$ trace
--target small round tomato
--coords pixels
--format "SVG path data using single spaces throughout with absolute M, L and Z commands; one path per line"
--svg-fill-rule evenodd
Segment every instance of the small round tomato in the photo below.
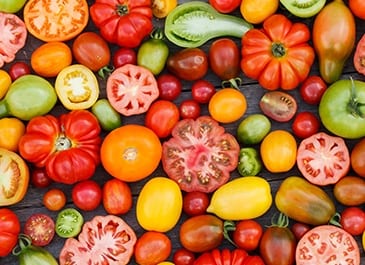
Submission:
M 74 204 L 80 209 L 86 211 L 91 211 L 96 209 L 100 204 L 102 200 L 102 190 L 99 184 L 96 182 L 92 180 L 85 180 L 77 183 L 73 186 L 72 191 L 72 199 Z
M 292 231 L 294 235 L 297 240 L 297 241 L 301 239 L 305 233 L 309 231 L 312 228 L 309 225 L 301 222 L 295 222 L 291 227 L 291 231 Z
M 260 100 L 259 105 L 260 108 L 265 115 L 274 120 L 280 122 L 286 122 L 293 118 L 298 108 L 296 99 L 288 93 L 280 91 L 269 91 L 264 94 Z
M 356 143 L 351 151 L 350 158 L 351 162 L 351 166 L 352 168 L 356 173 L 357 174 L 362 177 L 365 178 L 365 159 L 364 161 L 365 153 L 365 138 L 363 138 Z
M 365 228 L 365 211 L 359 207 L 347 207 L 342 211 L 341 216 L 340 223 L 342 228 L 349 233 L 354 236 L 356 236 L 360 235 L 364 232 Z
M 208 194 L 204 192 L 196 191 L 190 191 L 192 192 L 187 192 L 183 197 L 183 210 L 186 214 L 190 216 L 194 216 L 206 213 L 206 209 L 208 208 L 210 200 Z
M 221 13 L 230 13 L 240 6 L 241 2 L 240 0 L 223 1 L 221 0 L 209 0 L 210 6 L 211 4 L 214 8 L 215 9 Z
M 194 100 L 187 99 L 187 100 L 182 101 L 179 106 L 179 112 L 182 119 L 195 119 L 199 117 L 201 113 L 201 108 L 199 103 Z
M 157 79 L 157 83 L 159 91 L 159 97 L 160 99 L 172 101 L 178 98 L 182 91 L 182 84 L 181 80 L 176 77 L 175 75 L 168 73 L 164 73 L 160 75 L 159 75 Z
M 257 0 L 244 0 L 246 1 L 241 1 L 240 8 L 240 12 L 243 18 L 248 22 L 254 24 L 259 24 L 263 22 L 264 20 L 270 16 L 275 13 L 279 6 L 279 0 L 261 0 L 259 6 L 256 1 Z
M 131 48 L 123 47 L 121 47 L 113 53 L 112 62 L 113 60 L 113 66 L 116 68 L 118 68 L 122 66 L 127 64 L 131 64 L 136 65 L 137 63 L 137 54 L 135 50 Z
M 195 260 L 195 254 L 192 252 L 184 248 L 180 248 L 176 250 L 173 255 L 173 261 L 175 265 L 193 265 Z
M 235 226 L 235 230 L 233 232 L 232 236 L 233 236 L 232 240 L 237 246 L 238 247 L 243 249 L 247 251 L 251 251 L 255 250 L 258 246 L 260 240 L 263 233 L 263 229 L 260 223 L 252 219 L 247 219 L 249 220 L 242 220 L 237 222 Z
M 247 109 L 247 103 L 245 95 L 239 90 L 234 88 L 224 88 L 217 91 L 211 98 L 209 102 L 208 107 L 209 112 L 213 119 L 219 122 L 224 123 L 229 123 L 234 122 L 240 119 L 245 113 Z
M 271 130 L 271 123 L 269 119 L 263 114 L 258 113 L 256 114 L 251 114 L 242 120 L 238 126 L 237 131 L 237 138 L 240 143 L 247 145 L 260 143 L 264 138 Z
M 318 105 L 320 101 L 323 94 L 327 88 L 327 85 L 324 80 L 320 76 L 316 75 L 313 75 L 306 78 L 300 87 L 299 91 L 302 99 L 308 104 L 314 105 Z
M 53 188 L 49 190 L 43 195 L 43 204 L 48 210 L 53 211 L 58 211 L 62 209 L 65 206 L 66 202 L 66 196 L 64 192 L 60 189 L 56 188 Z
M 211 98 L 215 93 L 216 91 L 215 87 L 212 82 L 209 81 L 204 79 L 199 79 L 192 84 L 191 90 L 192 94 L 192 98 L 199 103 L 203 104 L 208 103 Z
M 0 121 L 0 147 L 12 151 L 18 151 L 18 145 L 20 138 L 24 135 L 25 131 L 25 124 L 20 119 L 11 117 L 9 118 L 1 118 Z
M 170 101 L 164 100 L 158 100 L 153 102 L 147 112 L 145 118 L 145 126 L 149 128 L 156 133 L 159 138 L 164 138 L 169 137 L 173 128 L 180 118 L 179 109 L 176 104 Z
M 73 208 L 66 208 L 59 212 L 57 216 L 55 227 L 55 231 L 57 235 L 63 238 L 65 238 L 76 237 L 79 233 L 80 232 L 84 222 L 84 218 L 83 217 L 79 211 Z
M 45 167 L 41 167 L 43 168 L 33 168 L 31 171 L 31 183 L 36 187 L 40 188 L 44 188 L 50 186 L 52 182 L 52 180 L 47 173 Z
M 12 78 L 10 74 L 4 70 L 0 69 L 0 99 L 2 99 L 6 94 L 12 82 Z
M 96 101 L 93 105 L 91 109 L 92 113 L 95 115 L 99 122 L 102 129 L 106 131 L 110 131 L 119 127 L 122 125 L 122 119 L 120 113 L 117 112 L 111 105 L 109 101 L 105 98 L 101 98 Z
M 36 246 L 45 246 L 49 244 L 52 240 L 54 236 L 55 232 L 55 224 L 52 218 L 49 216 L 45 214 L 39 213 L 35 213 L 28 217 L 24 225 L 24 234 L 28 235 L 31 239 L 32 240 L 32 244 Z
M 300 138 L 306 138 L 318 132 L 320 128 L 320 122 L 316 115 L 315 116 L 312 112 L 306 111 L 302 111 L 304 112 L 301 112 L 296 115 L 292 124 L 292 130 L 294 134 L 294 135 Z
M 131 189 L 129 185 L 125 182 L 118 179 L 114 178 L 107 181 L 104 185 L 102 191 L 102 201 L 105 211 L 110 214 L 118 215 L 127 213 L 131 209 L 133 205 L 133 199 Z
M 20 61 L 16 62 L 14 62 L 14 63 L 10 65 L 8 72 L 11 77 L 12 81 L 14 81 L 20 77 L 24 75 L 29 74 L 31 73 L 31 69 L 29 65 L 27 63 Z
M 350 9 L 353 14 L 357 17 L 361 19 L 365 20 L 365 2 L 361 0 L 349 0 L 348 3 Z

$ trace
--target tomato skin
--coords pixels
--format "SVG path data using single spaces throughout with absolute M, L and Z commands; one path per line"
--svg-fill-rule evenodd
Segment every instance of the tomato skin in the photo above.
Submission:
M 84 219 L 81 213 L 75 208 L 65 208 L 58 213 L 55 226 L 55 230 L 58 236 L 62 238 L 65 238 L 76 237 L 80 232 L 84 223 Z
M 4 257 L 10 254 L 12 250 L 16 245 L 18 241 L 18 236 L 21 230 L 21 227 L 19 219 L 17 215 L 13 210 L 6 208 L 1 208 L 0 211 L 0 257 Z
M 152 0 L 152 11 L 154 16 L 158 18 L 164 18 L 177 6 L 178 2 L 177 0 Z
M 192 252 L 184 248 L 180 248 L 176 250 L 173 255 L 173 261 L 175 265 L 193 265 L 195 260 L 195 254 Z
M 203 104 L 208 103 L 216 91 L 216 90 L 212 82 L 209 81 L 204 79 L 195 80 L 191 87 L 192 97 L 196 102 Z
M 363 1 L 359 0 L 349 0 L 348 3 L 350 9 L 353 14 L 357 17 L 361 19 L 365 20 L 365 3 Z
M 49 215 L 41 213 L 35 213 L 28 217 L 24 225 L 24 234 L 28 235 L 31 239 L 32 241 L 32 245 L 41 247 L 49 245 L 53 238 L 55 233 L 55 224 L 53 220 Z
M 196 119 L 200 116 L 201 112 L 201 108 L 199 103 L 194 100 L 188 99 L 183 101 L 182 101 L 179 106 L 179 110 L 180 116 L 182 119 Z
M 221 13 L 230 13 L 240 6 L 241 2 L 240 0 L 209 0 L 210 6 L 211 4 L 214 8 L 215 9 Z
M 58 211 L 62 209 L 66 204 L 66 196 L 62 190 L 57 188 L 53 188 L 49 190 L 43 195 L 43 204 L 48 210 L 53 211 Z
M 365 33 L 360 39 L 356 45 L 356 47 L 355 52 L 353 58 L 353 63 L 355 68 L 358 73 L 365 75 L 365 64 L 364 60 L 365 56 Z
M 320 101 L 323 94 L 327 88 L 327 85 L 321 77 L 317 75 L 312 75 L 307 78 L 304 81 L 301 85 L 299 90 L 302 100 L 308 104 L 314 105 L 318 105 Z
M 337 201 L 344 205 L 349 206 L 358 206 L 365 203 L 365 181 L 362 177 L 356 176 L 345 176 L 337 182 L 334 186 L 333 192 L 335 197 Z
M 342 228 L 349 233 L 354 236 L 357 236 L 362 234 L 365 228 L 365 214 L 364 210 L 359 207 L 358 207 L 352 206 L 354 207 L 348 207 L 344 209 L 341 213 L 341 217 L 340 222 Z
M 102 200 L 102 190 L 99 184 L 96 182 L 92 180 L 85 180 L 77 183 L 73 186 L 72 191 L 72 199 L 74 204 L 80 209 L 86 211 L 91 211 L 96 209 L 100 204 Z
M 243 249 L 247 251 L 251 251 L 256 250 L 258 246 L 264 230 L 260 223 L 259 223 L 253 219 L 249 219 L 247 220 L 242 220 L 238 221 L 235 225 L 235 230 L 234 230 L 232 235 L 232 239 L 237 246 L 238 247 Z
M 159 92 L 159 98 L 165 100 L 173 101 L 178 98 L 181 93 L 182 89 L 182 84 L 181 80 L 174 75 L 169 73 L 162 73 L 157 77 L 157 81 Z
M 105 183 L 102 189 L 102 201 L 105 211 L 110 214 L 118 215 L 127 213 L 131 209 L 133 205 L 133 199 L 131 189 L 127 182 L 114 178 L 105 182 Z
M 45 167 L 40 168 L 36 167 L 31 170 L 31 181 L 32 185 L 38 188 L 44 188 L 50 186 L 52 182 L 52 180 L 48 175 L 46 170 Z
M 274 120 L 280 122 L 286 122 L 292 119 L 297 111 L 298 105 L 296 100 L 293 96 L 288 93 L 280 91 L 269 91 L 264 94 L 261 98 L 259 104 L 260 109 L 265 115 Z
M 239 124 L 237 128 L 237 132 L 236 134 L 238 141 L 242 144 L 246 145 L 259 144 L 264 138 L 271 130 L 271 122 L 267 116 L 263 114 L 258 113 L 256 114 L 250 114 L 243 119 Z
M 308 225 L 300 222 L 295 222 L 290 228 L 295 237 L 297 241 L 301 239 L 305 233 L 309 231 L 311 228 L 312 227 Z
M 318 118 L 312 112 L 306 111 L 302 111 L 304 112 L 301 112 L 296 115 L 292 124 L 292 130 L 295 136 L 296 136 L 303 139 L 309 137 L 314 134 L 318 132 L 320 128 L 320 122 Z
M 191 191 L 193 192 L 188 192 L 183 195 L 183 210 L 186 214 L 190 216 L 194 216 L 198 215 L 205 214 L 210 201 L 210 199 L 207 193 L 202 192 L 198 191 Z
M 126 64 L 131 64 L 136 65 L 137 63 L 137 54 L 135 50 L 131 48 L 121 47 L 118 50 L 113 53 L 112 62 L 113 60 L 113 66 L 116 68 L 120 67 Z
M 258 6 L 258 2 L 254 0 L 244 0 L 246 1 L 241 1 L 240 8 L 240 12 L 242 16 L 246 21 L 254 24 L 258 24 L 263 22 L 270 16 L 275 13 L 279 6 L 279 2 L 278 0 L 274 0 L 272 1 L 268 0 L 260 1 L 260 3 Z
M 205 264 L 214 265 L 218 265 L 222 264 L 229 265 L 241 265 L 239 264 L 246 265 L 254 265 L 250 263 L 246 263 L 246 259 L 250 258 L 249 257 L 248 254 L 245 250 L 239 249 L 237 249 L 231 250 L 227 248 L 223 248 L 222 250 L 216 248 L 211 251 L 207 252 L 205 252 L 199 256 L 196 260 L 194 264 L 197 265 L 207 265 Z
M 18 150 L 18 144 L 21 137 L 25 132 L 25 126 L 24 122 L 17 118 L 13 118 L 12 117 L 8 118 L 1 118 L 0 121 L 0 147 L 12 151 L 17 152 Z
M 356 174 L 364 178 L 365 178 L 365 163 L 364 159 L 365 151 L 365 138 L 363 138 L 359 140 L 352 149 L 350 154 L 351 166 L 353 170 L 354 170 Z
M 19 61 L 20 62 L 15 62 L 10 65 L 8 72 L 11 77 L 12 81 L 14 81 L 20 77 L 21 76 L 32 73 L 31 72 L 31 69 L 29 65 L 27 63 Z
M 0 10 L 1 12 L 10 13 L 17 13 L 24 5 L 26 1 L 27 0 L 22 0 L 14 2 L 14 1 L 13 1 L 4 0 L 0 1 Z

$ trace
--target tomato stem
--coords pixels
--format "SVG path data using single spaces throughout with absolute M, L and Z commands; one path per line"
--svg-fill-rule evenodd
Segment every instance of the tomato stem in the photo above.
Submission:
M 285 46 L 281 43 L 273 42 L 272 45 L 271 50 L 274 57 L 282 57 L 286 54 L 286 50 Z
M 22 251 L 30 246 L 31 246 L 31 240 L 28 236 L 24 234 L 20 234 L 19 237 L 19 244 L 12 250 L 12 254 L 16 256 L 20 255 Z
M 329 221 L 329 224 L 336 225 L 334 226 L 342 227 L 340 223 L 341 216 L 337 211 L 331 218 Z
M 223 88 L 232 87 L 236 89 L 239 89 L 240 84 L 241 86 L 242 80 L 238 77 L 234 78 L 230 78 L 232 79 L 222 81 L 222 86 Z
M 273 227 L 275 226 L 285 228 L 289 226 L 289 220 L 288 216 L 281 212 L 280 212 L 278 217 L 275 223 L 274 219 L 276 216 L 276 214 L 273 215 L 271 221 L 271 225 L 268 227 Z
M 363 112 L 361 111 L 360 107 L 361 107 L 365 106 L 365 103 L 362 103 L 358 102 L 356 94 L 356 87 L 353 79 L 350 75 L 351 85 L 351 94 L 349 102 L 347 108 L 350 113 L 354 116 L 356 117 L 365 118 L 365 116 Z
M 234 246 L 237 247 L 237 246 L 231 238 L 230 239 L 229 232 L 235 231 L 236 227 L 234 222 L 232 221 L 224 221 L 223 228 L 224 228 L 223 230 L 223 234 L 224 238 Z

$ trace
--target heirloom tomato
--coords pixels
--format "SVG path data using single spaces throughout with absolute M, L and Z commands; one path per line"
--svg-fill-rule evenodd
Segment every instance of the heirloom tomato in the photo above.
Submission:
M 32 245 L 37 246 L 44 246 L 49 245 L 53 238 L 55 233 L 55 224 L 53 220 L 49 215 L 41 213 L 35 213 L 31 215 L 26 219 L 26 220 L 23 231 L 25 235 L 29 236 L 32 241 Z
M 142 0 L 137 2 L 129 0 L 128 1 L 116 0 L 96 0 L 90 7 L 90 16 L 96 27 L 99 28 L 101 36 L 110 43 L 113 43 L 123 47 L 133 48 L 138 47 L 142 40 L 150 34 L 153 28 L 152 19 L 152 15 L 151 0 Z
M 358 206 L 365 203 L 365 181 L 362 177 L 356 176 L 345 176 L 338 181 L 334 186 L 333 191 L 334 196 L 338 202 L 344 205 L 349 206 Z
M 152 9 L 153 15 L 157 18 L 164 18 L 177 6 L 178 2 L 177 0 L 152 0 Z
M 181 80 L 174 75 L 169 73 L 162 73 L 157 77 L 157 81 L 159 92 L 159 98 L 165 100 L 173 101 L 179 97 L 182 91 L 182 84 Z
M 18 146 L 20 138 L 24 135 L 25 131 L 25 123 L 19 119 L 14 117 L 10 117 L 8 118 L 1 118 L 0 121 L 0 147 L 12 151 L 18 151 Z
M 133 201 L 132 192 L 130 187 L 127 182 L 114 178 L 113 178 L 106 181 L 103 187 L 102 192 L 102 201 L 105 211 L 110 214 L 118 215 L 127 213 L 131 209 L 133 205 Z
M 311 229 L 311 228 L 312 227 L 307 224 L 300 222 L 295 222 L 290 228 L 294 235 L 297 240 L 298 241 L 301 237 L 302 239 L 303 235 Z
M 361 0 L 349 0 L 348 3 L 350 9 L 353 14 L 357 17 L 361 19 L 365 20 L 365 2 Z
M 113 130 L 107 134 L 103 141 L 101 148 L 101 161 L 104 168 L 109 174 L 118 179 L 129 182 L 134 182 L 145 178 L 155 171 L 159 164 L 162 153 L 162 149 L 160 140 L 156 134 L 150 129 L 144 126 L 135 124 L 128 124 Z
M 309 1 L 300 2 L 296 2 L 292 0 L 280 0 L 280 4 L 292 14 L 295 16 L 302 18 L 309 18 L 314 16 L 319 13 L 321 9 L 325 6 L 326 2 L 326 0 Z
M 293 134 L 299 138 L 306 138 L 311 136 L 319 131 L 320 127 L 320 122 L 316 115 L 311 112 L 307 111 L 303 111 L 303 112 L 298 113 L 295 117 L 291 127 L 292 127 Z
M 247 265 L 245 262 L 246 258 L 248 258 L 248 254 L 245 250 L 239 249 L 229 250 L 231 249 L 226 248 L 220 249 L 216 248 L 212 250 L 204 253 L 199 256 L 196 260 L 194 264 L 197 265 L 207 265 L 205 264 L 214 265 L 222 265 L 220 264 L 229 265 Z
M 363 138 L 356 142 L 351 151 L 350 156 L 351 166 L 353 170 L 354 170 L 356 174 L 364 178 L 365 178 L 365 158 L 364 160 L 365 154 L 365 138 Z
M 8 90 L 12 82 L 12 78 L 10 74 L 6 71 L 2 69 L 0 69 L 0 99 L 4 98 L 4 97 Z
M 204 104 L 209 102 L 209 101 L 216 91 L 215 87 L 212 82 L 209 81 L 204 79 L 201 79 L 194 81 L 191 88 L 192 98 L 197 102 L 201 104 Z
M 269 90 L 281 89 L 290 90 L 295 89 L 300 83 L 306 79 L 309 73 L 315 57 L 314 49 L 309 45 L 310 33 L 308 26 L 301 22 L 292 23 L 288 18 L 281 14 L 274 14 L 265 20 L 262 29 L 252 29 L 242 36 L 241 61 L 241 68 L 244 74 L 248 77 L 257 80 L 262 87 Z
M 209 4 L 213 6 L 218 12 L 223 13 L 230 13 L 240 6 L 241 2 L 240 0 L 208 0 Z
M 81 33 L 88 23 L 89 15 L 89 8 L 86 0 L 68 0 L 64 1 L 60 4 L 52 1 L 30 0 L 25 4 L 23 11 L 24 22 L 28 31 L 35 37 L 45 42 L 56 41 L 66 41 L 71 39 Z
M 90 180 L 84 180 L 77 183 L 72 187 L 72 191 L 71 196 L 72 196 L 72 200 L 75 206 L 84 211 L 91 211 L 96 209 L 100 204 L 102 200 L 102 190 L 98 183 L 96 181 L 92 180 L 88 179 Z
M 341 213 L 340 223 L 342 228 L 349 233 L 354 236 L 357 236 L 362 234 L 365 229 L 365 213 L 363 209 L 359 207 L 351 206 L 353 207 L 348 207 L 344 209 Z
M 43 167 L 33 167 L 31 170 L 31 181 L 32 185 L 38 188 L 45 188 L 51 185 L 52 181 L 52 180 L 48 175 L 46 169 Z
M 274 120 L 280 122 L 286 122 L 293 118 L 298 108 L 296 100 L 291 94 L 281 91 L 269 91 L 264 94 L 261 98 L 259 104 L 260 109 L 265 115 Z
M 124 220 L 117 216 L 113 215 L 107 215 L 105 216 L 96 216 L 91 220 L 84 224 L 82 230 L 77 239 L 75 238 L 68 238 L 63 246 L 59 257 L 60 265 L 73 264 L 100 264 L 104 263 L 108 264 L 128 264 L 133 254 L 134 247 L 137 239 L 135 232 Z
M 358 73 L 365 75 L 365 34 L 363 34 L 361 38 L 357 43 L 355 52 L 353 56 L 353 63 L 355 68 Z
M 236 223 L 234 227 L 234 231 L 232 233 L 232 239 L 236 246 L 243 249 L 247 251 L 252 251 L 256 249 L 258 247 L 264 230 L 261 224 L 257 221 L 253 219 L 248 219 L 246 220 L 240 220 Z
M 121 47 L 115 51 L 112 58 L 113 64 L 114 67 L 117 68 L 126 64 L 131 64 L 136 65 L 137 63 L 137 54 L 135 50 L 131 48 Z
M 237 128 L 237 138 L 239 142 L 245 145 L 257 144 L 261 142 L 264 138 L 271 130 L 271 123 L 267 116 L 262 114 L 258 113 L 256 114 L 251 114 L 244 118 L 239 124 Z
M 177 182 L 182 190 L 187 192 L 194 191 L 212 192 L 220 186 L 228 181 L 230 174 L 237 166 L 240 147 L 234 136 L 226 132 L 224 127 L 220 126 L 217 121 L 207 116 L 201 116 L 195 120 L 189 119 L 180 120 L 175 126 L 172 132 L 172 137 L 163 143 L 162 160 L 163 167 L 168 176 Z
M 48 210 L 53 211 L 60 211 L 66 204 L 66 196 L 64 192 L 61 189 L 57 188 L 51 188 L 53 189 L 49 189 L 43 196 L 43 204 Z
M 32 73 L 31 72 L 31 68 L 26 62 L 18 61 L 13 63 L 12 63 L 9 68 L 8 73 L 10 76 L 12 81 L 14 81 L 20 77 L 24 75 Z M 2 98 L 1 96 L 0 98 Z
M 4 257 L 10 254 L 12 250 L 16 245 L 18 241 L 18 236 L 21 230 L 21 227 L 19 219 L 17 215 L 14 211 L 7 208 L 1 208 L 0 211 L 0 257 Z
M 327 85 L 321 77 L 317 75 L 312 75 L 307 78 L 304 81 L 301 85 L 299 89 L 300 95 L 304 102 L 308 103 L 306 104 L 318 105 L 320 101 L 323 94 L 327 88 Z
M 187 215 L 192 216 L 203 214 L 205 213 L 210 201 L 210 198 L 207 193 L 199 191 L 190 191 L 192 192 L 188 192 L 183 195 L 183 210 Z
M 74 208 L 66 208 L 64 209 L 58 213 L 55 226 L 55 230 L 58 236 L 62 238 L 66 238 L 75 237 L 80 233 L 82 226 L 84 223 L 84 219 L 80 212 Z
M 24 5 L 26 1 L 26 0 L 11 1 L 7 0 L 1 0 L 0 3 L 0 10 L 1 12 L 10 13 L 17 13 Z
M 82 180 L 89 179 L 94 173 L 96 168 L 100 161 L 100 157 L 99 153 L 101 140 L 100 133 L 101 129 L 97 119 L 92 113 L 86 110 L 75 110 L 56 117 L 51 115 L 39 116 L 32 119 L 27 125 L 26 132 L 21 138 L 19 144 L 19 152 L 27 161 L 32 163 L 39 167 L 45 167 L 50 178 L 57 182 L 68 184 L 72 184 Z
M 122 121 L 120 113 L 117 112 L 111 105 L 109 101 L 105 98 L 100 98 L 102 99 L 99 99 L 93 104 L 91 109 L 92 113 L 96 116 L 99 122 L 101 127 L 106 131 L 110 131 L 119 127 L 122 125 Z
M 186 99 L 180 103 L 179 108 L 180 117 L 183 119 L 195 119 L 199 117 L 201 113 L 201 108 L 199 103 L 192 99 Z
M 0 207 L 15 204 L 23 199 L 28 188 L 29 180 L 29 169 L 26 163 L 21 156 L 17 153 L 0 147 L 0 173 L 1 177 L 0 192 Z
M 259 24 L 263 22 L 269 17 L 275 13 L 279 6 L 279 0 L 266 0 L 262 1 L 252 0 L 242 0 L 240 6 L 240 12 L 243 18 L 247 21 L 254 24 Z

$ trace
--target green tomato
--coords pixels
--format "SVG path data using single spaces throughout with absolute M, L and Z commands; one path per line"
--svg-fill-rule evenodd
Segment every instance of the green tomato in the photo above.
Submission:
M 354 80 L 349 80 L 338 80 L 329 86 L 323 95 L 319 104 L 319 114 L 321 121 L 327 130 L 338 136 L 349 139 L 357 139 L 365 136 L 365 82 Z
M 280 0 L 280 3 L 292 14 L 298 17 L 305 18 L 313 17 L 315 15 L 323 8 L 326 3 L 326 0 L 306 0 L 302 1 L 292 0 Z
M 102 128 L 107 131 L 110 131 L 119 127 L 122 125 L 121 115 L 111 106 L 110 102 L 106 99 L 99 99 L 92 107 L 91 109 L 92 113 L 96 116 Z
M 240 143 L 245 144 L 257 144 L 261 142 L 266 135 L 270 132 L 271 128 L 271 123 L 270 121 L 265 115 L 261 114 L 252 114 L 248 116 L 243 120 L 242 120 L 237 129 L 237 138 Z
M 240 175 L 243 176 L 254 176 L 258 174 L 261 171 L 262 167 L 262 163 L 260 159 L 259 154 L 256 149 L 255 149 L 251 147 L 240 148 L 239 159 L 237 169 Z
M 24 5 L 26 1 L 27 0 L 0 0 L 0 10 L 1 12 L 10 13 L 15 13 L 19 11 Z

